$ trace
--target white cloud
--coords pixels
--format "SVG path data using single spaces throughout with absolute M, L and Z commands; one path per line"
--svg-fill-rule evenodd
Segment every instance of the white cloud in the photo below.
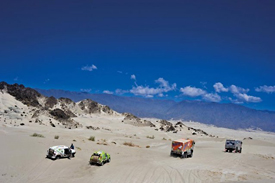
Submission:
M 169 88 L 169 82 L 165 80 L 162 78 L 157 78 L 159 79 L 155 80 L 155 82 L 160 84 L 161 87 Z
M 237 99 L 235 99 L 229 98 L 231 102 L 236 103 L 251 102 L 255 103 L 260 102 L 263 100 L 259 97 L 253 96 L 247 94 L 249 91 L 249 89 L 247 89 L 233 85 L 232 85 L 228 88 L 229 90 Z
M 132 76 L 131 74 L 131 79 L 136 80 L 136 76 L 133 74 Z
M 88 71 L 92 71 L 97 69 L 98 68 L 94 65 L 90 65 L 92 66 L 85 66 L 81 68 L 81 70 Z
M 259 97 L 252 96 L 248 95 L 245 93 L 240 93 L 233 95 L 238 98 L 238 99 L 242 101 L 249 102 L 257 103 L 262 101 L 263 100 Z
M 79 89 L 83 92 L 87 92 L 88 93 L 92 91 L 92 89 Z
M 133 87 L 130 91 L 130 93 L 135 94 L 133 95 L 148 97 L 153 97 L 155 95 L 160 94 L 164 91 L 160 88 L 151 88 L 148 86 L 135 86 L 137 87 Z
M 118 94 L 123 95 L 121 94 L 129 93 L 129 91 L 128 90 L 116 89 L 115 93 Z
M 166 93 L 168 92 L 176 89 L 176 83 L 170 85 L 168 81 L 167 81 L 162 78 L 157 78 L 159 79 L 155 80 L 155 83 L 159 84 L 159 86 L 155 88 L 153 87 L 138 85 L 135 81 L 135 86 L 131 87 L 133 88 L 129 90 L 125 90 L 117 89 L 116 92 L 118 94 L 131 93 L 137 96 L 142 96 L 150 98 L 156 96 L 162 97 L 165 95 L 162 93 Z M 135 75 L 131 75 L 131 79 L 137 80 L 136 79 Z
M 257 87 L 255 90 L 255 91 L 260 92 L 271 93 L 275 93 L 275 86 L 268 86 L 264 85 L 264 86 Z
M 108 94 L 112 94 L 114 93 L 108 90 L 104 90 L 103 93 Z
M 216 93 L 207 93 L 203 95 L 203 99 L 207 101 L 216 102 L 220 102 L 221 101 L 221 97 Z
M 118 73 L 123 74 L 123 72 L 121 71 L 117 71 Z
M 174 83 L 170 86 L 168 81 L 167 81 L 162 78 L 157 78 L 159 79 L 155 80 L 155 82 L 160 84 L 160 86 L 163 90 L 165 92 L 172 91 L 170 90 L 175 90 L 177 85 L 175 84 L 177 83 Z
M 213 86 L 216 92 L 220 93 L 221 92 L 228 92 L 229 89 L 224 87 L 222 83 L 218 82 L 219 83 L 215 83 Z
M 242 93 L 246 93 L 249 92 L 249 89 L 245 89 L 234 85 L 231 85 L 229 88 L 230 92 L 234 94 Z
M 208 101 L 215 102 L 219 102 L 221 101 L 221 97 L 216 93 L 208 93 L 204 90 L 203 89 L 189 86 L 182 88 L 180 88 L 180 90 L 183 94 L 184 95 L 191 97 L 197 97 L 201 96 L 203 100 Z
M 207 93 L 206 91 L 199 88 L 188 86 L 187 87 L 181 88 L 180 87 L 180 92 L 184 93 L 182 94 L 184 95 L 192 97 L 196 97 L 201 96 Z
M 224 87 L 224 85 L 222 83 L 218 82 L 213 85 L 214 88 L 217 93 L 223 92 L 227 92 L 229 91 L 234 94 L 241 93 L 245 93 L 249 92 L 249 89 L 245 89 L 241 87 L 235 86 L 237 85 L 232 85 L 229 87 L 228 88 Z
M 167 81 L 162 78 L 158 78 L 158 79 L 154 81 L 159 84 L 161 85 L 157 88 L 161 88 L 162 89 L 162 93 L 160 93 L 160 96 L 163 92 L 166 93 L 170 91 L 176 90 L 177 86 L 177 85 L 178 84 L 174 83 L 170 85 L 168 81 Z
M 160 97 L 164 97 L 164 95 L 165 94 L 161 93 L 157 95 Z

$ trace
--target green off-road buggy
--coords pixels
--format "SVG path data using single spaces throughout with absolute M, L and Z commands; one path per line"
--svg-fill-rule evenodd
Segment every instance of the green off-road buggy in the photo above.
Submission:
M 93 153 L 90 158 L 90 161 L 89 161 L 91 165 L 93 164 L 97 164 L 102 166 L 104 164 L 111 161 L 111 159 L 110 154 L 107 153 L 103 151 L 97 151 Z

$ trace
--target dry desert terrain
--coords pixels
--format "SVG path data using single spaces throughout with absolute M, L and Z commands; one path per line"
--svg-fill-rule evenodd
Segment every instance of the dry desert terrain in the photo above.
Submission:
M 11 113 L 0 115 L 0 143 L 1 147 L 0 166 L 0 182 L 10 183 L 37 182 L 43 183 L 68 182 L 124 183 L 128 182 L 132 183 L 155 182 L 160 183 L 175 182 L 197 183 L 230 182 L 275 182 L 275 134 L 261 131 L 234 130 L 215 127 L 193 122 L 183 122 L 183 126 L 177 133 L 160 131 L 157 119 L 149 119 L 156 127 L 131 125 L 131 123 L 122 122 L 124 118 L 120 115 L 92 114 L 82 114 L 72 119 L 81 124 L 81 128 L 70 129 L 59 126 L 53 127 L 48 123 L 35 123 L 30 114 L 33 110 L 7 94 L 1 94 L 0 109 L 16 106 L 27 113 L 21 119 L 19 114 Z M 193 158 L 183 159 L 177 157 L 170 157 L 171 140 L 181 138 L 192 138 L 196 141 Z M 72 142 L 75 146 L 76 156 L 70 159 L 60 159 L 55 161 L 45 158 L 48 147 L 56 145 L 70 145 Z M 101 166 L 90 165 L 88 162 L 92 152 L 102 149 L 111 155 L 111 162 Z M 243 140 L 243 153 L 224 153 L 224 146 L 226 138 Z M 200 129 L 208 133 L 209 135 L 200 134 L 192 135 L 192 131 L 188 127 Z M 32 137 L 33 133 L 43 134 L 44 138 Z M 132 142 L 136 147 L 124 146 L 125 142 Z M 90 136 L 95 136 L 95 141 L 88 140 Z M 92 126 L 97 129 L 88 129 L 84 126 Z M 173 125 L 178 121 L 172 121 Z M 58 139 L 53 138 L 58 135 Z

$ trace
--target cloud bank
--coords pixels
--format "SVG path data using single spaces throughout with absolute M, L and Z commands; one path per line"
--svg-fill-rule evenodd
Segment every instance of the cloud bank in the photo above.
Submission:
M 206 91 L 199 88 L 188 86 L 187 86 L 183 88 L 180 88 L 180 92 L 184 93 L 182 94 L 190 97 L 196 97 L 201 96 L 207 93 Z
M 263 100 L 259 97 L 253 96 L 246 94 L 251 90 L 240 87 L 239 87 L 235 85 L 232 85 L 226 88 L 222 83 L 218 82 L 219 83 L 215 83 L 213 86 L 216 92 L 220 93 L 223 92 L 230 92 L 237 98 L 235 99 L 229 98 L 230 101 L 234 103 L 241 103 L 245 102 L 250 103 L 257 103 L 262 101 Z
M 203 99 L 207 101 L 216 102 L 220 102 L 222 100 L 220 96 L 216 93 L 207 93 L 203 95 Z
M 157 78 L 159 79 L 155 80 L 155 83 L 159 84 L 159 86 L 155 88 L 152 87 L 139 85 L 133 86 L 131 90 L 129 90 L 129 92 L 137 96 L 143 96 L 149 98 L 154 97 L 156 95 L 160 97 L 162 97 L 165 95 L 162 93 L 166 93 L 168 92 L 176 89 L 176 83 L 173 83 L 171 86 L 168 81 L 167 81 L 162 78 Z
M 275 86 L 269 86 L 266 85 L 258 87 L 254 90 L 257 92 L 273 93 L 275 93 Z
M 114 92 L 117 94 L 133 93 L 135 96 L 142 96 L 147 98 L 151 98 L 155 96 L 161 97 L 165 96 L 164 93 L 175 90 L 177 85 L 175 84 L 177 83 L 169 84 L 169 82 L 162 78 L 159 78 L 154 82 L 159 85 L 156 87 L 152 87 L 148 86 L 138 85 L 135 81 L 135 86 L 131 86 L 133 87 L 129 90 L 126 90 L 118 89 Z M 131 79 L 135 80 L 136 82 L 136 77 L 135 75 L 131 75 Z
M 203 89 L 189 86 L 187 86 L 183 88 L 180 88 L 180 93 L 181 91 L 183 95 L 191 97 L 202 97 L 203 100 L 213 102 L 219 102 L 221 101 L 221 97 L 216 93 L 208 93 L 204 90 Z
M 247 93 L 251 90 L 234 85 L 230 85 L 229 87 L 224 86 L 221 82 L 218 82 L 213 85 L 214 92 L 209 92 L 205 89 L 189 86 L 181 87 L 179 90 L 182 95 L 194 98 L 198 97 L 202 100 L 212 102 L 220 102 L 223 100 L 228 100 L 233 103 L 240 104 L 245 102 L 248 103 L 257 103 L 263 100 L 259 97 L 250 95 Z M 171 91 L 177 91 L 177 83 L 170 84 L 168 81 L 161 77 L 154 81 L 159 86 L 154 87 L 139 85 L 136 82 L 136 76 L 131 74 L 131 79 L 133 79 L 135 84 L 131 89 L 127 90 L 118 89 L 114 92 L 117 94 L 122 95 L 126 93 L 130 93 L 136 96 L 142 96 L 147 98 L 168 96 L 167 93 Z M 275 86 L 262 86 L 255 89 L 256 91 L 261 92 L 265 92 L 270 93 L 275 92 Z M 233 97 L 227 96 L 222 97 L 222 93 L 228 93 L 234 96 Z M 114 94 L 113 92 L 105 90 L 104 93 Z
M 226 87 L 220 82 L 218 82 L 214 84 L 213 87 L 216 93 L 210 93 L 200 88 L 189 86 L 183 87 L 185 88 L 180 88 L 180 92 L 184 95 L 190 97 L 201 97 L 202 100 L 213 102 L 218 102 L 222 101 L 222 97 L 217 93 L 228 92 L 230 92 L 236 98 L 232 99 L 231 97 L 224 97 L 230 100 L 231 102 L 240 104 L 241 103 L 247 102 L 248 103 L 257 103 L 262 101 L 263 100 L 259 97 L 248 95 L 249 89 L 247 89 L 234 85 L 228 86 L 230 87 Z

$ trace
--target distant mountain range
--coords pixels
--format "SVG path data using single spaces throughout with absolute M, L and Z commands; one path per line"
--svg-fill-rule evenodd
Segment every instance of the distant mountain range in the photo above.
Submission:
M 275 112 L 269 111 L 264 111 L 252 109 L 236 104 L 223 104 L 210 102 L 194 101 L 186 101 L 176 102 L 172 100 L 162 100 L 143 98 L 118 96 L 110 94 L 92 94 L 84 92 L 75 92 L 60 90 L 49 90 L 35 89 L 40 93 L 48 97 L 53 96 L 57 98 L 63 97 L 68 98 L 76 102 L 85 99 L 91 99 L 101 104 L 107 105 L 116 111 L 121 113 L 128 112 L 140 117 L 152 117 L 164 119 L 175 119 L 189 121 L 189 120 L 217 126 L 235 129 L 245 129 L 250 128 L 255 129 L 259 128 L 266 131 L 271 131 L 275 132 Z
M 84 99 L 91 99 L 101 104 L 110 106 L 114 110 L 120 113 L 128 112 L 140 117 L 153 117 L 167 119 L 166 114 L 167 110 L 178 103 L 172 100 L 158 100 L 145 98 L 131 97 L 126 97 L 109 94 L 92 94 L 84 92 L 75 92 L 60 90 L 47 90 L 35 89 L 40 93 L 46 96 L 53 96 L 57 98 L 63 97 L 65 98 L 69 98 L 75 102 L 80 101 Z

